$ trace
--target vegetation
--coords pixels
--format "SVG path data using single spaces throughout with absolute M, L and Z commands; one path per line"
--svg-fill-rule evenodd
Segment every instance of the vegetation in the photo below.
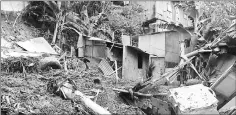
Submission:
M 195 29 L 197 34 L 202 36 L 206 39 L 208 39 L 214 35 L 209 33 L 210 32 L 216 31 L 218 32 L 214 34 L 216 34 L 224 31 L 233 24 L 233 20 L 236 20 L 236 2 L 234 1 L 226 1 L 228 2 L 220 1 L 186 1 L 182 2 L 179 2 L 178 6 L 184 7 L 185 12 L 187 12 L 188 13 L 190 17 L 195 18 L 196 25 L 197 25 Z M 234 38 L 236 37 L 235 34 L 236 29 L 234 28 L 233 30 L 233 28 L 229 31 L 228 35 Z
M 93 36 L 108 40 L 113 40 L 113 32 L 120 34 L 122 33 L 130 35 L 134 35 L 142 33 L 141 28 L 142 19 L 142 14 L 143 10 L 139 5 L 133 4 L 126 6 L 119 6 L 115 5 L 110 1 L 30 1 L 28 6 L 26 8 L 23 13 L 22 18 L 27 23 L 43 30 L 44 32 L 53 33 L 53 38 L 50 38 L 53 44 L 57 43 L 61 44 L 76 45 L 74 41 L 77 41 L 79 35 Z

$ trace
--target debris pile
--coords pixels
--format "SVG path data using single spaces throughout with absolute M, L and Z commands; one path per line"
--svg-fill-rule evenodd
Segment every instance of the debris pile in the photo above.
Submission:
M 28 40 L 40 37 L 32 33 L 39 33 L 33 29 L 26 28 L 22 22 L 16 23 L 15 27 L 21 26 L 24 29 L 14 30 L 18 32 L 18 34 L 10 33 L 13 29 L 11 20 L 6 21 L 2 20 L 3 28 L 3 34 L 2 39 L 5 39 L 12 44 L 12 47 L 3 47 L 1 59 L 1 89 L 2 93 L 1 98 L 1 113 L 10 114 L 83 114 L 87 115 L 94 114 L 101 111 L 95 111 L 88 106 L 87 100 L 94 105 L 100 106 L 103 110 L 112 114 L 145 114 L 137 107 L 135 107 L 124 104 L 122 100 L 116 94 L 112 89 L 116 86 L 121 87 L 127 87 L 129 83 L 121 80 L 120 82 L 115 84 L 115 78 L 111 78 L 104 77 L 103 73 L 99 69 L 98 65 L 101 60 L 89 58 L 86 59 L 76 58 L 60 55 L 50 54 L 47 52 L 38 52 L 42 49 L 34 49 L 34 52 L 28 50 L 33 50 L 24 45 L 26 44 L 17 45 L 17 42 L 33 41 L 35 40 Z M 78 91 L 83 95 L 76 96 L 72 99 L 67 98 L 67 90 L 63 91 L 63 86 L 67 86 L 65 81 L 72 80 Z M 21 33 L 28 33 L 26 34 L 22 34 L 21 39 L 19 37 Z M 6 39 L 10 36 L 15 39 Z M 80 97 L 84 95 L 84 99 Z
M 69 70 L 67 74 L 64 70 L 58 69 L 54 69 L 47 71 L 43 71 L 40 73 L 29 73 L 29 71 L 25 77 L 23 73 L 3 73 L 1 80 L 2 100 L 1 107 L 6 109 L 11 114 L 16 114 L 20 113 L 25 114 L 34 113 L 57 114 L 85 114 L 89 115 L 94 113 L 80 98 L 80 96 L 76 96 L 73 99 L 73 103 L 68 97 L 67 91 L 59 90 L 58 85 L 63 85 L 68 78 L 74 83 L 77 88 L 77 90 L 84 94 L 87 99 L 91 99 L 95 103 L 111 113 L 118 114 L 139 114 L 143 114 L 139 108 L 127 105 L 125 105 L 115 92 L 111 91 L 115 84 L 113 79 L 104 78 L 102 74 L 96 66 L 90 66 L 96 64 L 88 64 L 91 69 L 84 71 L 85 70 L 77 71 Z M 94 83 L 95 79 L 99 78 L 101 83 Z M 126 83 L 121 82 L 121 84 L 116 84 L 121 86 Z M 51 92 L 56 91 L 58 92 Z
M 176 67 L 169 71 L 161 75 L 161 78 L 157 78 L 153 77 L 141 83 L 136 84 L 133 88 L 126 88 L 128 92 L 120 90 L 119 94 L 122 99 L 126 100 L 127 104 L 137 106 L 143 110 L 147 114 L 180 114 L 184 113 L 186 114 L 195 113 L 203 114 L 210 113 L 219 114 L 218 110 L 223 106 L 230 100 L 235 96 L 235 89 L 227 85 L 229 84 L 234 85 L 235 83 L 235 65 L 236 59 L 235 52 L 235 38 L 232 38 L 228 33 L 235 29 L 236 23 L 232 23 L 230 27 L 228 28 L 218 36 L 211 41 L 205 42 L 201 42 L 202 37 L 199 38 L 196 47 L 194 46 L 195 50 L 189 53 L 185 54 L 184 51 L 183 43 L 180 43 L 181 50 L 180 55 L 181 59 L 180 63 Z M 198 84 L 202 84 L 204 88 L 208 88 L 211 90 L 204 90 L 212 96 L 206 96 L 206 100 L 210 100 L 211 98 L 216 101 L 211 101 L 212 105 L 206 105 L 207 101 L 201 101 L 206 104 L 200 108 L 201 103 L 196 105 L 200 107 L 195 108 L 191 104 L 186 106 L 190 111 L 181 110 L 181 103 L 192 102 L 188 100 L 183 101 L 183 100 L 189 91 L 183 88 L 191 86 L 197 89 Z M 181 33 L 189 33 L 184 28 L 174 24 L 164 24 L 166 27 Z M 162 86 L 167 88 L 168 95 L 160 97 L 155 96 L 156 94 L 166 92 L 161 90 Z M 178 87 L 182 88 L 184 89 L 185 92 L 177 91 L 173 94 L 171 94 L 171 91 Z M 152 98 L 138 95 L 136 94 L 145 94 L 152 95 Z M 178 98 L 173 99 L 173 95 L 177 96 L 184 102 L 178 102 Z M 192 101 L 195 101 L 203 96 L 199 96 Z M 159 104 L 166 105 L 161 107 L 160 108 Z M 200 93 L 204 94 L 202 89 Z M 191 36 L 195 36 L 190 33 Z M 228 91 L 224 91 L 226 88 Z M 169 98 L 172 97 L 172 99 Z

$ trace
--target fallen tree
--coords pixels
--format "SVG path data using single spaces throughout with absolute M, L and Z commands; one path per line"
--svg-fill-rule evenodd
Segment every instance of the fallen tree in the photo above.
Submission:
M 94 102 L 77 89 L 76 85 L 75 85 L 74 81 L 73 81 L 69 79 L 68 80 L 61 82 L 63 83 L 55 84 L 56 83 L 55 81 L 49 82 L 48 86 L 49 92 L 52 92 L 64 98 L 65 99 L 69 99 L 73 101 L 74 101 L 77 96 L 81 101 L 82 101 L 84 105 L 93 111 L 93 113 L 103 115 L 110 115 L 111 113 L 99 105 Z

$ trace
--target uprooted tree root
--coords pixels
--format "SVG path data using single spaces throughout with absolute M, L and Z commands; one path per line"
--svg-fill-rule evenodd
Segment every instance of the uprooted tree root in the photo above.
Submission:
M 2 58 L 1 61 L 1 71 L 3 72 L 12 73 L 16 72 L 25 73 L 23 72 L 32 73 L 38 73 L 39 71 L 39 62 L 40 58 L 32 57 L 10 57 L 8 58 Z

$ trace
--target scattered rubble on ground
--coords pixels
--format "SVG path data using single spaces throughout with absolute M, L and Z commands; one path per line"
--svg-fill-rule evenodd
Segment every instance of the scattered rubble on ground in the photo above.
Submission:
M 88 65 L 91 69 L 84 71 L 85 70 L 80 70 L 75 71 L 71 70 L 66 74 L 64 70 L 56 70 L 43 71 L 40 73 L 27 71 L 27 76 L 20 72 L 14 72 L 9 73 L 5 72 L 2 72 L 1 79 L 2 100 L 1 107 L 9 109 L 11 114 L 20 112 L 24 114 L 34 113 L 57 114 L 70 114 L 74 113 L 81 114 L 89 110 L 83 109 L 85 108 L 82 103 L 78 103 L 77 111 L 73 105 L 70 100 L 65 100 L 59 96 L 52 93 L 48 92 L 47 88 L 49 88 L 48 83 L 53 80 L 60 81 L 66 80 L 68 78 L 73 79 L 79 91 L 83 92 L 87 96 L 96 96 L 96 92 L 92 91 L 99 89 L 100 91 L 97 97 L 96 103 L 111 112 L 115 114 L 137 114 L 138 111 L 140 115 L 144 113 L 138 108 L 126 105 L 123 103 L 112 89 L 115 84 L 114 79 L 104 78 L 101 73 L 96 66 L 91 66 L 95 63 Z M 101 78 L 101 84 L 95 84 L 93 80 L 97 78 Z M 121 82 L 121 84 L 116 84 L 121 86 L 125 84 Z
M 31 114 L 35 113 L 46 114 L 93 114 L 89 108 L 84 105 L 79 99 L 74 103 L 48 91 L 49 86 L 48 85 L 50 81 L 56 81 L 61 82 L 69 78 L 74 81 L 79 91 L 88 96 L 96 96 L 96 103 L 105 109 L 113 114 L 144 114 L 139 108 L 131 106 L 124 104 L 120 98 L 116 94 L 112 89 L 116 86 L 122 87 L 126 87 L 129 83 L 121 80 L 117 85 L 114 78 L 108 78 L 104 77 L 102 73 L 97 66 L 100 61 L 95 59 L 89 58 L 90 63 L 87 64 L 89 68 L 86 71 L 86 66 L 84 62 L 77 58 L 73 58 L 67 59 L 67 72 L 64 68 L 63 60 L 53 61 L 55 59 L 46 59 L 51 57 L 51 54 L 42 53 L 36 52 L 30 52 L 26 51 L 17 45 L 16 46 L 15 41 L 25 41 L 39 36 L 28 33 L 35 33 L 33 29 L 29 29 L 23 24 L 16 24 L 16 27 L 20 30 L 16 30 L 19 34 L 11 33 L 12 26 L 9 20 L 8 22 L 2 20 L 3 32 L 2 40 L 8 38 L 7 42 L 11 43 L 11 47 L 1 49 L 1 53 L 6 55 L 1 55 L 1 93 L 2 91 L 1 100 L 1 113 L 18 114 Z M 94 79 L 99 79 L 101 83 L 94 83 Z M 53 57 L 57 59 L 61 57 L 57 56 Z M 97 95 L 96 91 L 99 89 L 100 91 Z M 23 36 L 25 37 L 19 38 L 20 35 Z M 52 61 L 52 64 L 47 63 Z M 93 97 L 91 100 L 94 101 Z M 24 29 L 19 29 L 21 27 Z M 52 68 L 56 66 L 56 68 Z M 26 33 L 28 34 L 21 34 Z

